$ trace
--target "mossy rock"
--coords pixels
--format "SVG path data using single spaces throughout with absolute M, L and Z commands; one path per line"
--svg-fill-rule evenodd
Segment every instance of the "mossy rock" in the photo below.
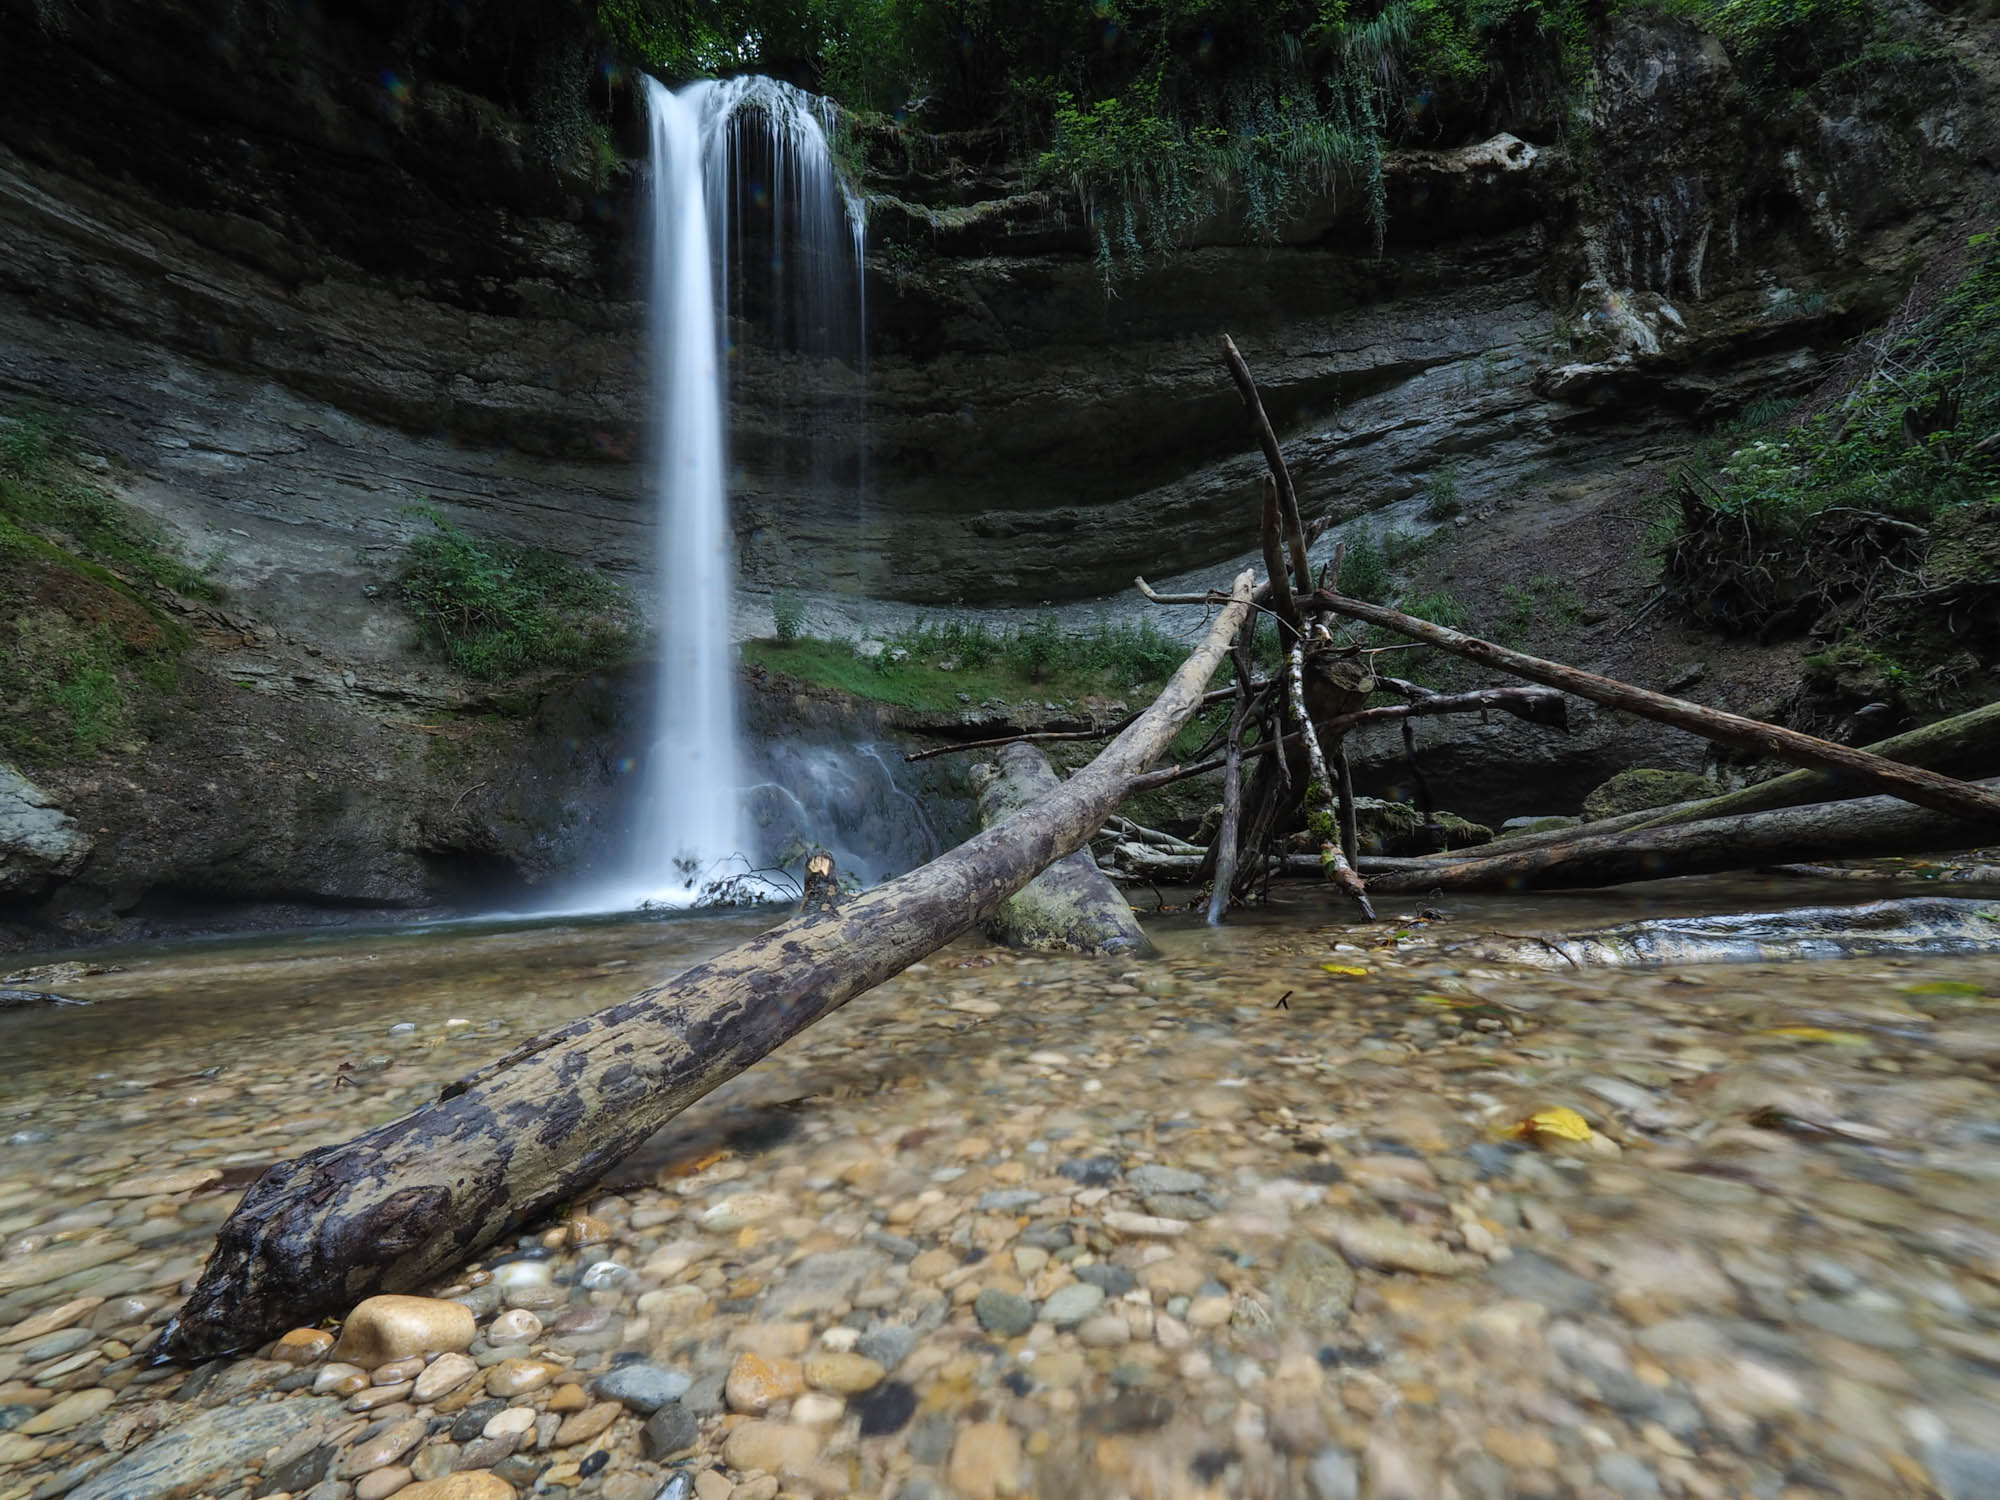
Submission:
M 1597 787 L 1584 799 L 1583 810 L 1587 819 L 1600 820 L 1685 801 L 1720 796 L 1721 788 L 1713 779 L 1695 773 L 1649 768 L 1636 768 L 1619 773 Z

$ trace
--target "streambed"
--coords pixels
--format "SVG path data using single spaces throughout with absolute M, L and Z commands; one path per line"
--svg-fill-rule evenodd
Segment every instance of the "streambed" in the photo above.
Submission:
M 679 1472 L 701 1500 L 799 1495 L 1462 1496 L 1991 1496 L 2000 1480 L 2000 957 L 1548 971 L 1448 951 L 1460 941 L 1774 904 L 1774 886 L 1700 882 L 1654 894 L 1453 901 L 1449 923 L 1358 929 L 1312 894 L 1214 933 L 1183 917 L 1148 923 L 1164 957 L 1144 966 L 1017 955 L 964 941 L 862 998 L 677 1120 L 588 1200 L 431 1292 L 466 1299 L 480 1318 L 468 1377 L 440 1393 L 262 1357 L 155 1371 L 142 1358 L 256 1167 L 390 1119 L 539 1028 L 611 1002 L 757 929 L 756 919 L 582 922 L 328 934 L 90 954 L 121 968 L 61 985 L 93 1006 L 0 1017 L 0 1497 L 171 1493 L 377 1500 L 457 1471 L 532 1492 L 653 1500 Z

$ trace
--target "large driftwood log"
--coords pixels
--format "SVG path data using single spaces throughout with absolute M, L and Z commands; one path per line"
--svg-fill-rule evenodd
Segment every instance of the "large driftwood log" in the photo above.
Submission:
M 1084 844 L 1188 719 L 1250 606 L 1252 575 L 1237 579 L 1231 602 L 1146 713 L 1087 766 L 1047 797 L 910 874 L 825 910 L 824 897 L 799 916 L 618 1006 L 549 1031 L 444 1092 L 438 1101 L 341 1145 L 322 1148 L 268 1170 L 224 1223 L 199 1284 L 155 1347 L 160 1356 L 186 1360 L 240 1350 L 376 1292 L 418 1289 L 519 1226 L 588 1187 L 674 1115 L 828 1013 L 969 929 L 1051 863 Z
M 2000 795 L 1985 788 L 1785 728 L 1700 705 L 1523 653 L 1385 607 L 1320 591 L 1298 601 L 1306 612 L 1329 612 L 1381 626 L 1485 666 L 1570 692 L 1601 704 L 1724 742 L 1843 775 L 1854 783 L 1927 808 L 1989 822 L 2000 817 Z
M 1502 849 L 1453 862 L 1425 860 L 1422 867 L 1370 876 L 1371 890 L 1397 892 L 1578 888 L 1745 869 L 1769 864 L 1967 849 L 2000 837 L 2000 818 L 1970 820 L 1917 807 L 1896 797 L 1880 796 L 1715 819 L 1671 827 L 1598 835 L 1585 828 L 1567 842 L 1523 850 Z M 1996 780 L 1973 784 L 1985 790 L 2000 787 Z
M 1000 904 L 984 923 L 987 934 L 1006 946 L 1033 950 L 1084 953 L 1101 956 L 1152 956 L 1156 951 L 1134 916 L 1131 907 L 1096 864 L 1087 846 L 1065 855 Z M 983 827 L 994 827 L 1055 791 L 1062 784 L 1044 754 L 1030 744 L 1003 746 L 992 765 L 975 766 L 971 774 Z

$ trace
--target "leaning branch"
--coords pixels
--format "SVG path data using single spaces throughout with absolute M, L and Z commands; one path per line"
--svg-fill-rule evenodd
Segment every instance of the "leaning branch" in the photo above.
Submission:
M 1252 575 L 1245 571 L 1207 635 L 1140 720 L 1056 790 L 923 867 L 828 910 L 812 909 L 615 1007 L 547 1032 L 405 1118 L 272 1168 L 253 1186 L 224 1225 L 197 1287 L 155 1347 L 163 1357 L 188 1361 L 240 1350 L 378 1292 L 420 1289 L 519 1226 L 582 1191 L 680 1111 L 841 1005 L 971 928 L 1054 861 L 1083 846 L 1189 718 L 1250 607 Z
M 1330 612 L 1382 626 L 1465 659 L 1718 741 L 1842 774 L 1889 795 L 1931 809 L 1990 822 L 2000 819 L 2000 795 L 1989 789 L 1781 727 L 1710 708 L 1503 647 L 1391 609 L 1336 594 L 1318 593 L 1300 602 L 1304 609 Z

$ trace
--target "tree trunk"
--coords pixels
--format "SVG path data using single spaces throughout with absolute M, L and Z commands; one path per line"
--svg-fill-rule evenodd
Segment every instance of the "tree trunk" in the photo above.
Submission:
M 1087 848 L 1079 848 L 1050 865 L 1024 888 L 1005 899 L 984 923 L 987 934 L 1006 946 L 1032 950 L 1082 953 L 1100 956 L 1153 956 L 1156 951 L 1134 916 L 1131 907 L 1096 864 Z M 994 765 L 977 765 L 971 772 L 983 827 L 993 827 L 1060 788 L 1061 782 L 1043 754 L 1031 744 L 1013 744 L 1000 749 Z
M 1299 600 L 1301 610 L 1331 612 L 1384 627 L 1489 667 L 1570 692 L 1603 705 L 1676 726 L 1707 738 L 1845 775 L 1855 783 L 1927 808 L 1989 822 L 2000 817 L 2000 797 L 1991 790 L 1777 726 L 1717 710 L 1513 650 L 1384 607 L 1334 594 L 1316 593 Z
M 1716 819 L 1672 827 L 1598 835 L 1582 829 L 1570 841 L 1521 851 L 1502 850 L 1459 861 L 1425 860 L 1423 867 L 1370 876 L 1371 890 L 1408 893 L 1504 889 L 1580 888 L 1744 869 L 1768 864 L 1966 849 L 2000 836 L 2000 820 L 1969 820 L 1916 807 L 1895 797 L 1879 796 Z M 2000 786 L 1997 780 L 1974 784 L 1988 789 Z
M 438 1101 L 341 1145 L 319 1149 L 268 1170 L 224 1223 L 198 1286 L 155 1347 L 163 1357 L 187 1360 L 238 1351 L 379 1292 L 418 1289 L 536 1216 L 581 1192 L 677 1113 L 841 1005 L 971 928 L 1055 860 L 1084 845 L 1187 720 L 1251 605 L 1252 575 L 1245 572 L 1205 638 L 1143 716 L 1088 765 L 1046 797 L 910 874 L 826 909 L 825 882 L 814 906 L 758 937 L 613 1007 L 546 1033 L 443 1092 Z

